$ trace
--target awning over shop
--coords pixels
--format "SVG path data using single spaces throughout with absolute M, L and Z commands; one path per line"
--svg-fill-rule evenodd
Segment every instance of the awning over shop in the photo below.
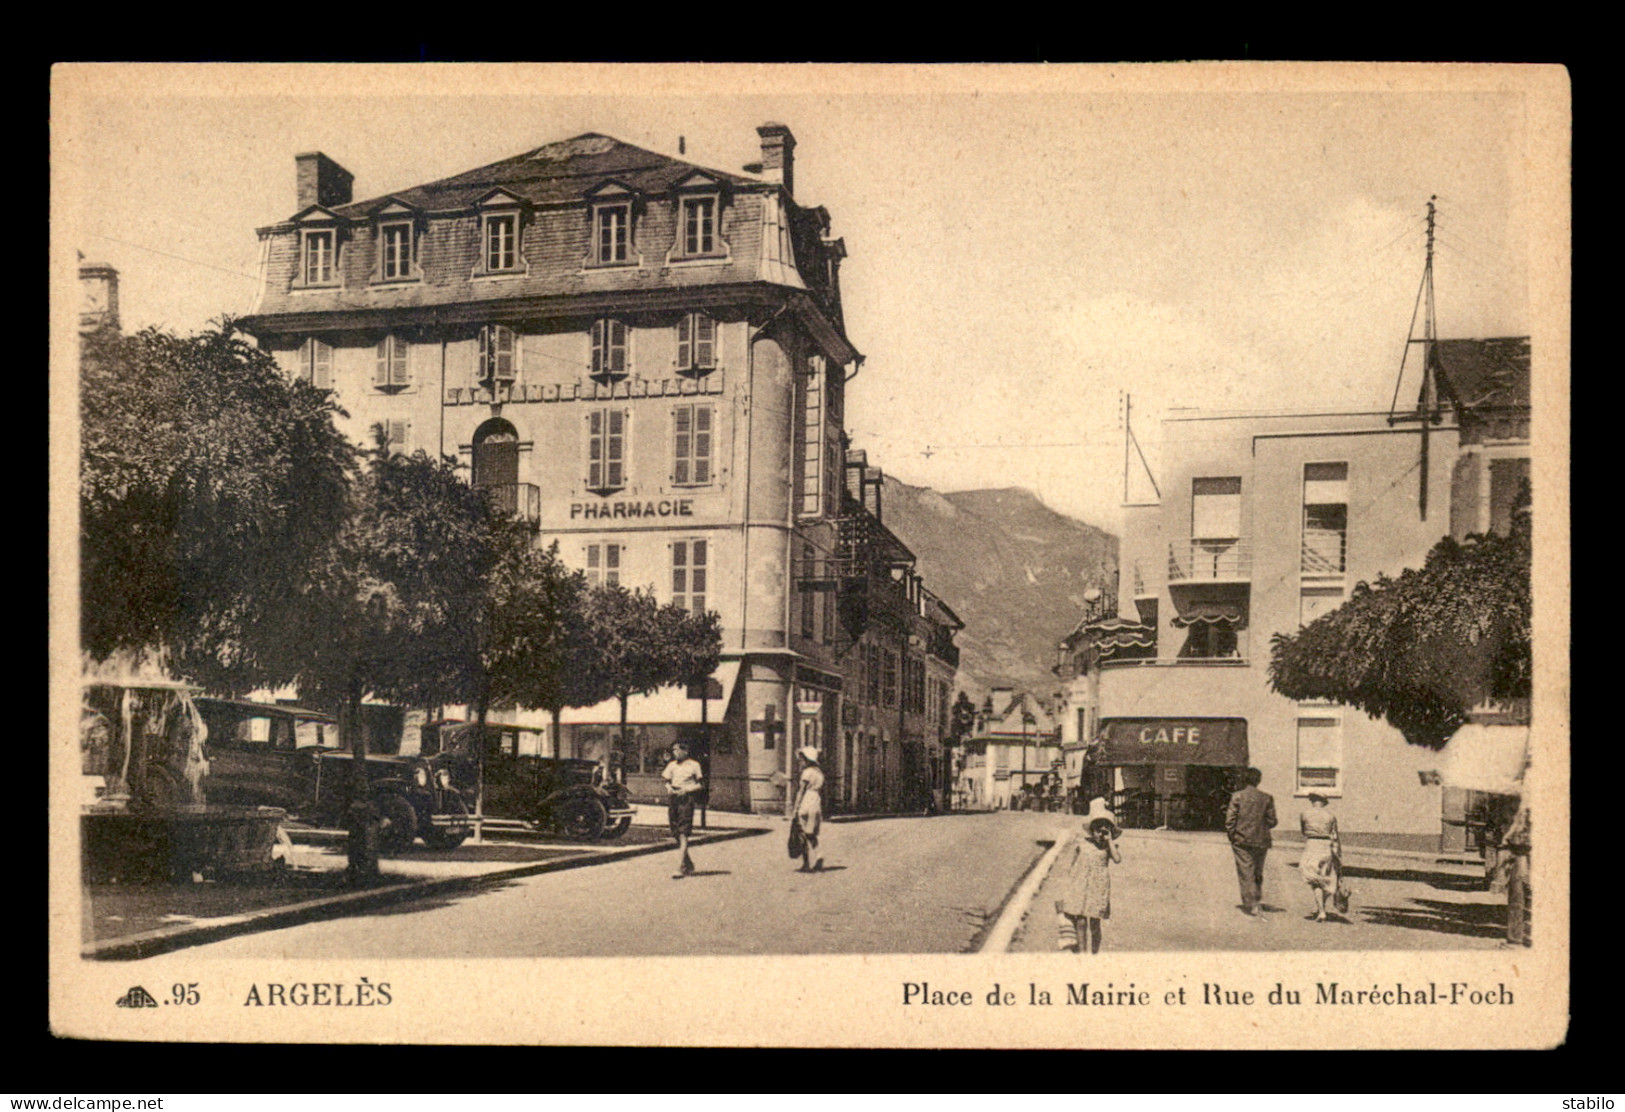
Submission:
M 663 687 L 647 697 L 635 695 L 628 700 L 628 723 L 641 725 L 664 724 L 697 724 L 701 722 L 702 700 L 689 697 L 689 690 L 683 686 Z M 711 699 L 706 700 L 706 720 L 711 723 L 719 723 L 725 714 L 740 667 L 740 661 L 723 661 L 712 675 Z M 562 725 L 619 725 L 621 720 L 619 699 L 611 698 L 589 707 L 567 708 L 561 714 Z
M 1245 604 L 1237 602 L 1191 602 L 1181 608 L 1179 614 L 1171 621 L 1173 626 L 1183 628 L 1200 623 L 1216 624 L 1223 623 L 1239 628 L 1245 626 L 1247 611 Z
M 1440 780 L 1444 786 L 1507 795 L 1521 794 L 1523 776 L 1528 760 L 1529 727 L 1516 725 L 1484 725 L 1469 723 L 1458 730 L 1441 752 Z
M 1185 764 L 1242 767 L 1248 763 L 1247 720 L 1238 718 L 1138 718 L 1134 719 L 1102 719 L 1103 745 L 1097 763 L 1105 765 Z

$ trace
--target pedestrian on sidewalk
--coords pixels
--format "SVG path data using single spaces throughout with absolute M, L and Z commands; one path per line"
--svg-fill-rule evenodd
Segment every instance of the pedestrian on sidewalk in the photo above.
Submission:
M 1526 795 L 1520 801 L 1515 815 L 1503 838 L 1502 845 L 1509 856 L 1507 922 L 1505 947 L 1526 947 L 1532 945 L 1530 884 L 1531 824 L 1528 802 Z
M 1263 774 L 1256 768 L 1248 768 L 1244 774 L 1245 786 L 1231 796 L 1226 813 L 1225 830 L 1231 844 L 1240 888 L 1241 908 L 1246 915 L 1255 917 L 1259 915 L 1265 859 L 1272 842 L 1270 831 L 1278 823 L 1273 797 L 1259 789 Z
M 1334 901 L 1341 875 L 1341 854 L 1340 835 L 1336 817 L 1329 808 L 1329 798 L 1322 794 L 1312 792 L 1308 797 L 1310 806 L 1300 814 L 1300 829 L 1305 839 L 1305 846 L 1300 864 L 1300 873 L 1314 897 L 1316 909 L 1312 917 L 1316 922 L 1326 922 L 1328 906 Z
M 668 818 L 670 831 L 677 843 L 680 854 L 680 868 L 673 878 L 680 879 L 696 872 L 689 854 L 689 842 L 692 832 L 695 806 L 704 784 L 703 770 L 699 762 L 688 757 L 688 746 L 680 740 L 672 745 L 672 760 L 665 766 L 662 775 L 666 782 L 669 795 Z
M 819 752 L 815 747 L 807 746 L 798 751 L 805 764 L 800 776 L 799 792 L 795 807 L 795 822 L 799 823 L 803 837 L 803 862 L 799 871 L 823 871 L 823 859 L 818 843 L 821 825 L 821 795 L 825 782 L 825 776 L 819 764 Z
M 1102 944 L 1102 922 L 1110 917 L 1110 865 L 1122 861 L 1116 840 L 1121 832 L 1111 811 L 1107 809 L 1103 797 L 1091 801 L 1088 812 L 1060 853 L 1059 896 L 1056 900 L 1058 950 L 1097 954 Z

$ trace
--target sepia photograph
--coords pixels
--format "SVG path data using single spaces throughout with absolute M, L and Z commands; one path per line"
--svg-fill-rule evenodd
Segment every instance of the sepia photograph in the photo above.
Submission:
M 1536 1048 L 1562 1043 L 1568 1018 L 1568 476 L 1570 103 L 1567 73 L 1554 66 L 1174 63 L 1112 66 L 58 65 L 52 87 L 51 978 L 53 1031 L 92 1039 L 669 1045 Z

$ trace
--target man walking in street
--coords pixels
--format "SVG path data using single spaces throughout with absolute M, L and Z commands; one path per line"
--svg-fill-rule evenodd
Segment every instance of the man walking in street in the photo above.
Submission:
M 692 830 L 694 810 L 703 786 L 703 770 L 698 761 L 689 758 L 687 745 L 679 740 L 672 746 L 672 759 L 666 766 L 662 774 L 666 781 L 669 795 L 668 814 L 670 832 L 677 842 L 680 853 L 680 870 L 672 878 L 679 879 L 696 872 L 688 850 Z
M 1258 917 L 1266 854 L 1272 843 L 1270 830 L 1278 824 L 1272 796 L 1258 789 L 1263 774 L 1256 768 L 1248 768 L 1245 773 L 1246 786 L 1231 796 L 1226 813 L 1225 830 L 1231 843 L 1239 882 L 1243 913 Z

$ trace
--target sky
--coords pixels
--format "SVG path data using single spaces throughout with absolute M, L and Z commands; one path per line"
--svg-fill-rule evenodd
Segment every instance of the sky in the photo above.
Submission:
M 252 307 L 258 251 L 254 230 L 294 213 L 294 155 L 320 149 L 354 173 L 357 200 L 399 190 L 592 130 L 675 157 L 730 172 L 760 158 L 758 124 L 785 122 L 796 136 L 795 199 L 827 208 L 849 254 L 841 269 L 847 333 L 866 360 L 849 388 L 847 422 L 854 445 L 896 479 L 945 491 L 1022 485 L 1059 511 L 1117 531 L 1124 486 L 1123 397 L 1131 397 L 1133 429 L 1155 471 L 1161 418 L 1173 409 L 1389 409 L 1424 266 L 1427 201 L 1437 198 L 1434 270 L 1439 336 L 1529 335 L 1531 240 L 1535 227 L 1529 101 L 1516 82 L 1440 71 L 1207 67 L 441 67 L 82 67 L 57 73 L 53 96 L 54 245 L 119 268 L 123 325 L 191 332 Z M 1401 397 L 1418 387 L 1413 356 Z M 1269 89 L 1237 90 L 1238 76 Z

